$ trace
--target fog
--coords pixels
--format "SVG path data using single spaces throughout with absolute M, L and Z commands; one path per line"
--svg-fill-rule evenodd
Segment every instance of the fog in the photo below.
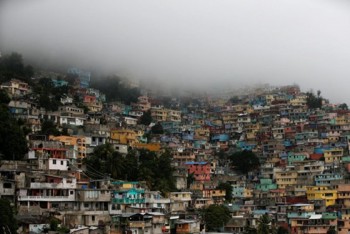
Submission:
M 198 88 L 217 87 L 235 88 L 258 83 L 267 83 L 274 85 L 299 84 L 302 90 L 321 90 L 323 96 L 334 102 L 343 102 L 350 103 L 350 93 L 348 89 L 350 74 L 350 5 L 347 0 L 156 0 L 73 0 L 39 0 L 23 1 L 9 0 L 0 2 L 0 50 L 2 54 L 16 51 L 22 54 L 26 60 L 38 66 L 63 68 L 75 66 L 85 69 L 116 73 L 128 77 L 145 81 L 155 80 L 164 84 Z

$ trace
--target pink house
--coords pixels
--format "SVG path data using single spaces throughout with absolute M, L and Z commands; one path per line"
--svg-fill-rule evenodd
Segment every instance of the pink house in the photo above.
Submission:
M 186 162 L 185 165 L 187 166 L 188 174 L 194 174 L 194 177 L 196 181 L 210 181 L 210 170 L 211 168 L 210 163 L 206 162 Z
M 84 98 L 84 103 L 89 103 L 96 102 L 96 97 L 91 95 L 85 95 Z

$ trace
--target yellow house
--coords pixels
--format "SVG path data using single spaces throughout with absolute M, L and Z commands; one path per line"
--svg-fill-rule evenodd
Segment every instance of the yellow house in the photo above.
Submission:
M 332 187 L 324 186 L 307 186 L 306 189 L 307 189 L 306 193 L 308 201 L 309 200 L 324 200 L 327 207 L 336 203 L 337 195 L 337 190 L 330 188 Z
M 287 170 L 276 168 L 274 172 L 274 176 L 279 189 L 285 189 L 287 186 L 292 185 L 296 185 L 297 183 L 297 179 L 298 175 L 297 171 L 293 170 Z
M 265 97 L 267 104 L 271 104 L 272 102 L 272 101 L 276 100 L 275 99 L 274 95 L 266 95 Z
M 137 139 L 138 133 L 132 130 L 124 129 L 113 129 L 115 130 L 111 130 L 111 132 L 110 137 L 113 142 L 121 144 L 133 146 L 136 143 L 138 143 L 138 137 Z
M 234 105 L 233 108 L 234 112 L 243 113 L 241 112 L 249 113 L 253 113 L 254 111 L 253 107 L 249 105 Z
M 337 125 L 344 125 L 348 124 L 348 120 L 347 116 L 343 115 L 342 116 L 338 116 L 335 118 L 336 124 Z
M 151 115 L 153 119 L 160 122 L 164 121 L 181 122 L 181 111 L 169 109 L 157 108 L 152 108 L 151 111 Z
M 258 132 L 260 128 L 260 124 L 250 124 L 245 127 L 246 135 L 247 140 L 255 140 L 257 132 Z
M 295 97 L 296 98 L 290 100 L 290 104 L 293 106 L 302 106 L 306 105 L 307 101 L 306 103 L 306 98 L 308 98 L 304 95 L 302 95 Z
M 88 103 L 83 103 L 88 107 L 89 111 L 94 112 L 100 112 L 103 108 L 103 104 L 99 102 L 86 102 Z
M 225 124 L 232 124 L 236 123 L 237 119 L 237 113 L 233 112 L 222 112 L 221 115 L 222 119 Z
M 210 135 L 210 130 L 206 128 L 197 128 L 199 129 L 195 129 L 195 137 L 203 137 L 208 138 Z
M 341 148 L 331 148 L 333 149 L 325 150 L 324 149 L 324 153 L 325 163 L 329 163 L 340 162 L 342 158 L 343 154 L 343 149 Z
M 134 146 L 135 148 L 140 149 L 144 149 L 155 152 L 159 152 L 161 148 L 161 144 L 159 143 L 135 143 Z
M 338 185 L 334 185 L 333 189 L 337 190 L 338 194 L 337 192 L 338 200 L 338 204 L 340 204 L 345 208 L 349 210 L 350 208 L 350 184 L 336 184 Z M 350 212 L 346 214 L 349 219 L 350 219 Z
M 79 159 L 85 158 L 86 156 L 86 138 L 83 136 L 50 136 L 49 139 L 50 140 L 62 142 L 64 145 L 69 146 L 71 145 L 76 147 L 77 149 L 78 154 L 77 157 Z

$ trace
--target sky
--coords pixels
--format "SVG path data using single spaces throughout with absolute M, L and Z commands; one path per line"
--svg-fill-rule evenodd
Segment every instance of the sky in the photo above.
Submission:
M 45 67 L 66 67 L 75 66 L 90 70 L 99 70 L 145 81 L 161 82 L 162 84 L 203 89 L 210 87 L 238 88 L 253 84 L 287 85 L 297 83 L 303 91 L 314 90 L 322 90 L 322 96 L 336 103 L 350 103 L 350 36 L 350 2 L 346 0 L 185 0 L 35 0 L 28 1 L 14 0 L 3 0 L 0 4 L 0 52 L 4 54 L 14 51 L 21 53 L 26 61 Z

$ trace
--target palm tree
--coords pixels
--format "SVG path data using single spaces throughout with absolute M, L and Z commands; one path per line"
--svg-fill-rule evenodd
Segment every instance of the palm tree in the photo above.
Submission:
M 271 220 L 268 214 L 264 214 L 263 217 L 262 215 L 258 221 L 259 225 L 258 223 L 258 234 L 270 234 L 270 226 Z

